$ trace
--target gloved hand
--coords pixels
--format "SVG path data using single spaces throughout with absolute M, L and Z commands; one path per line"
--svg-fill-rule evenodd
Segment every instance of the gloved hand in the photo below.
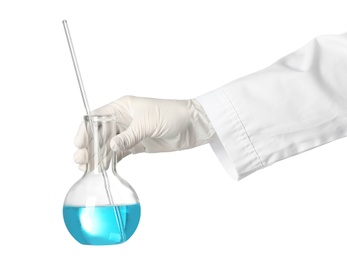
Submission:
M 111 138 L 110 145 L 111 149 L 117 152 L 117 159 L 118 161 L 130 154 L 134 154 L 143 152 L 152 153 L 175 151 L 193 148 L 208 143 L 215 132 L 210 122 L 201 105 L 195 99 L 185 100 L 169 100 L 129 96 L 125 96 L 94 111 L 91 114 L 102 115 L 115 115 L 117 119 L 117 135 Z M 79 167 L 83 170 L 88 162 L 88 138 L 83 122 L 77 133 L 75 140 L 75 144 L 78 149 L 74 156 L 75 162 L 81 166 Z

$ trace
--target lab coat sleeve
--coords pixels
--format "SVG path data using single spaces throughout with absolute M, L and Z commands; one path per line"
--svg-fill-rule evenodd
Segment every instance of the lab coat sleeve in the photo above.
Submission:
M 347 132 L 347 33 L 338 35 L 327 35 L 316 37 L 300 49 L 284 57 L 265 69 L 236 80 L 228 84 L 196 98 L 203 107 L 217 133 L 210 144 L 225 169 L 234 178 L 239 180 L 258 170 L 281 160 L 346 136 Z

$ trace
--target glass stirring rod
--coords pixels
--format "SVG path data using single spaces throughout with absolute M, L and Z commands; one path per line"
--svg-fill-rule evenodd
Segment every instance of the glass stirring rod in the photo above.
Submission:
M 70 33 L 67 22 L 66 20 L 63 20 L 63 24 L 68 43 L 76 74 L 81 94 L 86 112 L 88 116 L 91 133 L 93 134 L 94 130 L 92 126 L 93 124 L 91 113 L 88 102 L 87 97 L 83 83 L 77 60 L 72 41 Z M 104 179 L 105 183 L 105 187 L 109 201 L 110 205 L 114 205 L 112 195 L 109 190 L 109 183 L 107 175 L 105 173 L 105 169 L 104 167 L 102 158 L 99 158 L 100 167 L 103 174 Z M 100 154 L 99 152 L 99 157 L 101 157 Z
M 88 116 L 91 133 L 94 135 L 93 122 L 85 90 L 82 79 L 77 60 L 72 41 L 68 25 L 66 20 L 62 21 L 64 28 L 65 32 L 68 43 L 76 74 L 79 86 L 83 101 L 86 112 Z M 112 195 L 110 191 L 110 186 L 107 174 L 106 173 L 105 168 L 103 164 L 103 159 L 100 152 L 98 160 L 99 158 L 100 167 L 102 174 L 104 182 L 105 190 L 107 194 L 108 200 L 110 205 L 114 205 L 114 201 Z M 114 211 L 117 223 L 121 232 L 122 241 L 126 240 L 125 239 L 125 235 L 123 229 L 124 225 L 122 219 L 119 209 L 115 206 Z

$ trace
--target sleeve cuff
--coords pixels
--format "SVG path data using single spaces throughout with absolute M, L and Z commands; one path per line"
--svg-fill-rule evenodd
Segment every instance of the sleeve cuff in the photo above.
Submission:
M 216 132 L 210 143 L 211 147 L 222 165 L 233 179 L 239 180 L 260 169 L 263 168 L 261 161 L 247 133 L 241 120 L 230 99 L 224 94 L 223 87 L 195 98 L 201 104 L 210 120 Z

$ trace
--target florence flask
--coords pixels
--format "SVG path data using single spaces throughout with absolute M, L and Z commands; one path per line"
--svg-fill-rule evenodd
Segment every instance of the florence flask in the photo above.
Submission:
M 110 139 L 116 135 L 116 117 L 107 115 L 103 116 L 93 115 L 84 117 L 84 124 L 89 135 L 88 155 L 90 159 L 83 176 L 70 188 L 65 198 L 63 208 L 63 216 L 66 227 L 72 237 L 80 243 L 86 245 L 112 245 L 122 243 L 126 241 L 133 235 L 137 228 L 140 220 L 141 210 L 139 199 L 135 191 L 128 182 L 119 176 L 116 169 L 116 153 L 110 149 Z

